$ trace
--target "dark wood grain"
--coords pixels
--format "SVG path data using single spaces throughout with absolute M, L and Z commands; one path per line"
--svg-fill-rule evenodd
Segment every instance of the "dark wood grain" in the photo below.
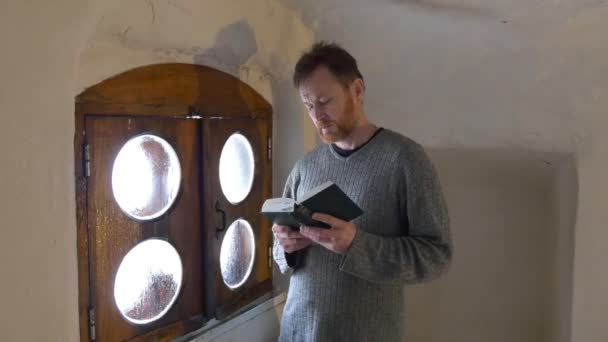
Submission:
M 215 228 L 221 224 L 218 215 L 206 215 L 205 219 L 207 247 L 207 277 L 214 281 L 215 286 L 207 288 L 207 314 L 222 318 L 257 298 L 261 294 L 251 289 L 272 278 L 271 269 L 268 264 L 269 256 L 268 249 L 271 245 L 271 233 L 269 221 L 261 219 L 260 209 L 263 201 L 271 196 L 271 162 L 267 154 L 267 145 L 271 130 L 271 124 L 270 120 L 259 119 L 255 120 L 247 119 L 204 119 L 203 138 L 204 142 L 203 151 L 203 171 L 205 175 L 205 186 L 206 190 L 204 195 L 205 211 L 210 214 L 215 212 L 214 206 L 217 201 L 226 214 L 226 228 L 233 222 L 241 217 L 250 223 L 254 231 L 256 247 L 253 272 L 249 278 L 241 288 L 231 289 L 224 284 L 219 267 L 219 258 L 223 234 L 216 236 Z M 250 193 L 241 203 L 231 204 L 224 196 L 218 181 L 219 175 L 218 163 L 224 143 L 234 133 L 240 133 L 248 139 L 252 146 L 255 164 L 253 185 Z
M 203 314 L 203 299 L 202 295 L 203 281 L 202 248 L 199 181 L 200 135 L 200 126 L 193 120 L 179 119 L 120 118 L 90 117 L 86 120 L 87 139 L 91 147 L 91 174 L 88 180 L 88 219 L 91 260 L 90 265 L 92 294 L 91 299 L 95 308 L 98 340 L 121 341 L 161 328 L 170 323 L 183 321 Z M 131 138 L 144 132 L 157 135 L 168 141 L 178 154 L 182 171 L 180 192 L 170 211 L 156 220 L 142 222 L 134 220 L 123 213 L 115 201 L 112 193 L 111 178 L 113 162 L 121 147 Z M 170 311 L 161 319 L 153 323 L 141 326 L 131 325 L 121 316 L 114 303 L 114 279 L 120 263 L 126 254 L 141 241 L 152 237 L 165 239 L 174 246 L 180 255 L 183 266 L 183 277 L 180 295 Z
M 247 84 L 228 74 L 205 66 L 176 63 L 144 66 L 117 75 L 89 88 L 77 97 L 77 103 L 89 103 L 121 105 L 127 107 L 134 105 L 152 107 L 156 106 L 169 107 L 191 106 L 199 111 L 201 116 L 248 117 L 253 114 L 258 117 L 269 118 L 271 114 L 271 106 L 267 101 Z M 134 111 L 133 115 L 141 114 Z
M 85 143 L 85 128 L 83 111 L 81 105 L 76 105 L 75 127 L 74 144 L 75 166 L 75 185 L 76 195 L 77 249 L 78 265 L 79 315 L 79 328 L 81 340 L 89 340 L 88 309 L 90 304 L 89 291 L 89 262 L 88 243 L 87 220 L 87 202 L 86 198 L 87 192 L 87 181 L 84 172 L 83 147 Z

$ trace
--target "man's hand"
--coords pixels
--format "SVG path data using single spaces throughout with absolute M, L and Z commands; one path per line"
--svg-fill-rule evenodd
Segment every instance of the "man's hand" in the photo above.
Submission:
M 299 232 L 289 227 L 275 224 L 271 227 L 275 237 L 279 242 L 285 252 L 290 253 L 300 250 L 307 247 L 311 244 L 311 240 L 303 235 Z
M 345 254 L 351 245 L 356 233 L 357 228 L 353 223 L 341 220 L 329 215 L 319 213 L 315 213 L 312 218 L 315 220 L 326 223 L 332 227 L 327 229 L 304 226 L 300 227 L 300 233 L 304 236 L 324 247 L 327 249 L 340 254 Z

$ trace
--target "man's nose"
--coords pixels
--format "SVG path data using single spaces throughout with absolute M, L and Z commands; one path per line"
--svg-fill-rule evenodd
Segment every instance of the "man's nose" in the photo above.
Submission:
M 320 121 L 324 119 L 325 119 L 326 116 L 324 111 L 317 106 L 313 106 L 310 110 L 309 112 L 314 121 Z

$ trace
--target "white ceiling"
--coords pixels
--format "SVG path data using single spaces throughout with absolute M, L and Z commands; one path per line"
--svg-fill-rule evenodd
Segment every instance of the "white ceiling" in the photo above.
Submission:
M 554 152 L 577 152 L 593 133 L 594 117 L 603 115 L 604 96 L 608 87 L 606 68 L 608 61 L 608 1 L 592 0 L 569 1 L 565 0 L 517 0 L 511 1 L 449 0 L 282 0 L 284 4 L 300 13 L 319 39 L 333 40 L 345 46 L 358 60 L 368 86 L 366 109 L 370 117 L 384 126 L 398 129 L 427 145 L 439 147 L 506 148 Z

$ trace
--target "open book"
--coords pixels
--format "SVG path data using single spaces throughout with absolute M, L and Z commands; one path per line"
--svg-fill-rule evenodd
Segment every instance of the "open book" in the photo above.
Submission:
M 318 186 L 307 192 L 298 202 L 289 198 L 273 198 L 265 201 L 262 208 L 261 213 L 266 216 L 276 224 L 288 226 L 298 229 L 300 225 L 304 225 L 323 228 L 331 228 L 326 224 L 312 219 L 312 214 L 317 213 L 324 213 L 346 221 L 350 221 L 364 213 L 334 182 L 329 181 Z

